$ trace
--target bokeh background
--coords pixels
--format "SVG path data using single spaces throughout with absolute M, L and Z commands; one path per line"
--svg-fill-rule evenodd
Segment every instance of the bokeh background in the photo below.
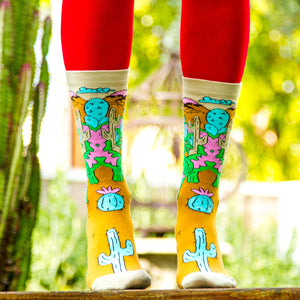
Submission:
M 300 55 L 300 0 L 251 0 L 251 29 L 249 49 L 242 89 L 221 184 L 222 197 L 218 222 L 219 234 L 223 245 L 224 261 L 228 272 L 236 278 L 240 287 L 300 286 L 300 267 L 299 224 L 300 198 L 299 192 L 300 176 Z M 173 231 L 176 214 L 176 195 L 181 176 L 182 154 L 182 122 L 179 44 L 180 16 L 180 0 L 135 0 L 134 36 L 130 70 L 130 93 L 126 114 L 124 153 L 124 164 L 133 199 L 132 213 L 143 266 L 154 278 L 153 288 L 175 288 L 176 257 Z M 48 60 L 50 75 L 48 102 L 42 126 L 39 156 L 42 168 L 43 187 L 37 225 L 34 232 L 31 277 L 27 284 L 27 290 L 82 290 L 87 288 L 85 282 L 86 265 L 85 214 L 85 175 L 72 122 L 72 116 L 60 46 L 60 18 L 61 0 L 42 1 L 43 14 L 50 14 L 53 20 L 53 31 Z M 30 118 L 24 123 L 24 143 L 30 139 Z M 39 57 L 38 40 L 35 54 Z

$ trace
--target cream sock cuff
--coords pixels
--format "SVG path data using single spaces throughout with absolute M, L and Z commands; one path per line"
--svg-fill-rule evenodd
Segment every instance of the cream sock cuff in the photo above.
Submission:
M 69 89 L 77 94 L 80 88 L 85 88 L 90 90 L 88 93 L 84 93 L 84 90 L 81 90 L 80 95 L 82 95 L 84 99 L 88 100 L 94 96 L 90 89 L 95 89 L 95 94 L 97 94 L 97 90 L 101 88 L 101 96 L 105 97 L 111 94 L 113 89 L 115 91 L 127 90 L 128 86 L 128 76 L 129 70 L 125 69 L 123 70 L 112 70 L 90 71 L 68 71 L 66 72 Z M 109 88 L 106 94 L 105 92 L 105 88 Z
M 237 102 L 241 87 L 241 83 L 229 83 L 223 82 L 213 81 L 198 79 L 183 77 L 183 97 L 190 98 L 196 101 L 201 100 L 207 96 L 214 99 L 219 100 L 231 100 Z

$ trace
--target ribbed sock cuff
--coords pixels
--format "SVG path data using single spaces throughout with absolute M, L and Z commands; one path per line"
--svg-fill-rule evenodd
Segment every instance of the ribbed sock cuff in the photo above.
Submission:
M 128 86 L 128 77 L 129 69 L 123 70 L 87 71 L 66 71 L 67 79 L 70 91 L 74 92 L 82 97 L 87 100 L 92 98 L 94 93 L 95 94 L 101 93 L 102 96 L 105 97 L 111 94 L 118 91 L 127 90 Z
M 204 97 L 209 97 L 216 100 L 230 100 L 236 103 L 238 99 L 241 87 L 241 83 L 228 83 L 222 82 L 197 79 L 183 77 L 183 98 L 190 98 L 196 101 L 203 100 Z

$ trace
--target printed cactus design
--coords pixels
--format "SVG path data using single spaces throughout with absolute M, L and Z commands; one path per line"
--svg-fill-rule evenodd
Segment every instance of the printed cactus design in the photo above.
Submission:
M 93 98 L 86 102 L 84 109 L 86 113 L 85 120 L 86 124 L 95 128 L 104 123 L 107 122 L 108 118 L 106 116 L 109 106 L 107 102 L 103 99 L 99 98 Z
M 115 110 L 113 107 L 110 111 L 109 116 L 109 131 L 107 132 L 106 130 L 102 130 L 102 135 L 106 140 L 110 140 L 112 149 L 117 152 L 120 152 L 120 148 L 116 145 L 116 135 L 115 128 L 116 128 L 121 125 L 121 119 L 119 115 L 118 116 L 116 120 L 115 114 Z
M 213 208 L 213 202 L 211 198 L 211 197 L 215 195 L 213 193 L 209 193 L 208 189 L 204 191 L 202 188 L 199 188 L 199 190 L 193 189 L 191 190 L 194 192 L 199 195 L 195 196 L 194 196 L 188 200 L 188 207 L 193 210 L 206 213 L 208 214 L 212 212 Z
M 120 240 L 116 230 L 114 229 L 109 229 L 107 232 L 107 237 L 111 253 L 107 256 L 105 253 L 101 253 L 98 258 L 98 262 L 100 266 L 104 266 L 107 265 L 112 264 L 113 271 L 114 273 L 127 271 L 125 264 L 124 257 L 127 256 L 132 256 L 134 253 L 133 245 L 131 241 L 130 240 L 126 240 L 126 247 L 124 248 L 121 247 Z
M 220 147 L 221 148 L 226 150 L 227 147 L 229 142 L 229 136 L 233 123 L 232 119 L 229 123 L 226 137 L 225 138 L 225 142 L 220 136 L 219 141 L 218 143 Z
M 88 179 L 91 184 L 95 184 L 99 182 L 98 178 L 95 175 L 95 170 L 102 166 L 110 168 L 113 172 L 113 181 L 123 181 L 123 175 L 121 163 L 122 126 L 123 119 L 120 114 L 123 112 L 126 99 L 126 91 L 122 91 L 122 93 L 115 93 L 104 98 L 93 98 L 87 101 L 84 99 L 71 92 L 71 97 L 77 118 L 77 125 L 79 129 L 82 144 L 83 154 L 86 166 Z M 117 110 L 114 106 L 109 109 L 110 104 L 108 103 L 117 103 Z M 88 91 L 88 88 L 83 89 Z
M 199 145 L 203 145 L 207 143 L 207 136 L 200 138 L 200 120 L 198 116 L 195 116 L 194 119 L 194 123 L 192 127 L 191 122 L 188 122 L 187 127 L 189 131 L 193 133 L 193 148 L 189 151 L 189 155 L 196 154 L 198 153 L 198 147 Z
M 86 152 L 85 141 L 88 141 L 90 139 L 91 135 L 89 130 L 87 129 L 84 133 L 83 128 L 83 126 L 82 126 L 80 113 L 78 109 L 76 109 L 76 122 L 78 130 L 80 142 L 82 147 L 83 153 L 85 153 Z
M 188 182 L 193 183 L 198 183 L 199 181 L 198 176 L 198 172 L 206 170 L 210 170 L 216 174 L 216 178 L 213 185 L 217 187 L 223 163 L 224 150 L 219 145 L 219 138 L 213 138 L 209 136 L 205 132 L 201 132 L 200 136 L 206 136 L 207 140 L 207 143 L 201 147 L 199 147 L 198 154 L 188 155 L 184 157 L 184 168 L 183 173 L 187 178 Z M 225 135 L 221 135 L 220 138 L 225 137 Z
M 183 255 L 183 262 L 185 263 L 192 262 L 196 262 L 201 273 L 202 272 L 211 272 L 211 270 L 208 263 L 208 258 L 215 258 L 217 255 L 216 246 L 212 243 L 211 242 L 210 247 L 209 251 L 207 248 L 207 244 L 205 232 L 203 228 L 197 228 L 194 233 L 195 235 L 195 252 L 191 252 L 190 250 L 186 250 Z
M 229 116 L 227 112 L 225 110 L 216 108 L 218 109 L 214 109 L 209 112 L 208 113 L 206 118 L 208 123 L 205 126 L 206 131 L 210 133 L 212 135 L 216 135 L 219 133 L 226 133 L 227 129 L 225 126 L 226 126 L 229 120 Z
M 97 203 L 97 206 L 99 210 L 107 212 L 108 211 L 113 211 L 122 210 L 124 206 L 124 201 L 123 197 L 117 194 L 120 190 L 119 188 L 112 189 L 111 187 L 106 188 L 102 187 L 102 190 L 97 190 L 97 192 L 103 195 L 99 199 Z
M 183 172 L 184 176 L 183 180 L 186 178 L 189 183 L 198 183 L 199 181 L 198 175 L 200 171 L 211 170 L 216 176 L 212 186 L 217 187 L 220 178 L 224 157 L 225 149 L 228 143 L 228 137 L 232 123 L 230 116 L 234 112 L 235 106 L 227 108 L 227 110 L 219 108 L 208 109 L 213 105 L 220 105 L 220 103 L 227 107 L 230 105 L 234 105 L 234 102 L 230 100 L 219 100 L 211 99 L 210 98 L 205 100 L 208 104 L 204 103 L 202 104 L 189 98 L 184 98 L 184 104 L 185 114 L 187 121 L 185 122 L 184 153 L 184 168 Z M 206 107 L 205 105 L 211 105 Z

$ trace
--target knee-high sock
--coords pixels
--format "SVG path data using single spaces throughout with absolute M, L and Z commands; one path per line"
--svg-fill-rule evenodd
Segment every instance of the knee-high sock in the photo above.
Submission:
M 178 195 L 178 210 L 176 232 L 178 261 L 177 280 L 178 285 L 183 288 L 216 287 L 232 287 L 237 286 L 235 280 L 227 275 L 223 265 L 221 252 L 219 248 L 215 221 L 219 200 L 218 189 L 219 181 L 230 131 L 232 125 L 240 87 L 239 83 L 243 73 L 247 50 L 249 31 L 249 5 L 248 0 L 237 0 L 227 1 L 217 0 L 209 1 L 183 0 L 181 36 L 181 55 L 183 75 L 184 130 L 184 160 L 183 179 Z
M 64 59 L 67 71 L 67 77 L 77 125 L 86 166 L 88 182 L 87 187 L 87 205 L 88 213 L 87 228 L 88 250 L 88 265 L 87 284 L 92 290 L 110 289 L 145 288 L 150 284 L 150 278 L 148 274 L 141 270 L 135 247 L 133 235 L 133 228 L 130 216 L 130 194 L 122 170 L 122 131 L 124 111 L 127 93 L 128 77 L 128 67 L 131 48 L 133 0 L 112 1 L 94 0 L 87 0 L 83 2 L 78 0 L 64 0 L 62 14 L 62 43 Z

